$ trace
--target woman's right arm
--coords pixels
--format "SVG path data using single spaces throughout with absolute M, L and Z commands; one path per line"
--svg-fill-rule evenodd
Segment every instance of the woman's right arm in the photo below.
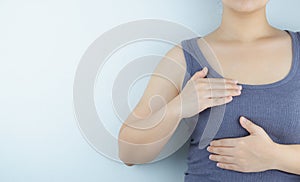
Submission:
M 235 81 L 231 79 L 211 78 L 204 78 L 209 70 L 205 69 L 196 72 L 186 84 L 181 92 L 181 88 L 186 70 L 186 64 L 182 48 L 177 45 L 170 50 L 160 62 L 155 69 L 151 77 L 142 97 L 137 105 L 123 124 L 119 132 L 119 157 L 126 165 L 141 164 L 146 163 L 155 159 L 173 134 L 177 127 L 181 119 L 193 116 L 209 107 L 220 105 L 230 102 L 233 96 L 239 95 L 239 88 Z

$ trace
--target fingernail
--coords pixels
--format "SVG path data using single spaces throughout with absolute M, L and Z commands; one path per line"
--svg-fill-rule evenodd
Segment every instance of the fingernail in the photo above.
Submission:
M 242 90 L 242 86 L 240 85 L 239 84 L 239 89 Z

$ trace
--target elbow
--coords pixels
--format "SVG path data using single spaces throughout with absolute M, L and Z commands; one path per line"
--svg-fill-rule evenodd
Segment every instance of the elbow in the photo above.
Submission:
M 149 156 L 144 156 L 146 155 L 140 156 L 138 155 L 140 154 L 134 153 L 133 153 L 129 155 L 127 153 L 127 155 L 121 152 L 119 152 L 119 158 L 125 165 L 130 166 L 131 166 L 139 164 L 145 164 L 149 163 L 154 160 L 153 158 L 149 158 Z
M 132 166 L 138 164 L 145 164 L 150 162 L 154 160 L 156 158 L 148 152 L 145 148 L 146 147 L 138 144 L 133 144 L 119 139 L 118 154 L 119 159 L 126 165 L 128 166 Z
M 144 144 L 136 143 L 129 139 L 127 139 L 131 137 L 125 136 L 126 134 L 122 133 L 124 134 L 119 134 L 118 143 L 118 156 L 121 161 L 126 165 L 128 166 L 132 166 L 138 164 L 144 164 L 148 163 L 152 161 L 157 157 L 155 156 L 157 155 L 153 154 L 153 149 L 151 149 L 152 145 L 150 144 Z
M 132 162 L 134 161 L 132 160 L 130 160 L 130 156 L 123 156 L 125 155 L 119 152 L 119 158 L 121 161 L 122 162 L 127 166 L 132 166 L 136 164 Z

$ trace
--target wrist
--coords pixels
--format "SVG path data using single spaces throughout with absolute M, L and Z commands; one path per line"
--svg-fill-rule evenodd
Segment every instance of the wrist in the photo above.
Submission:
M 170 113 L 176 118 L 180 120 L 183 119 L 182 107 L 181 108 L 181 104 L 182 106 L 180 96 L 179 95 L 177 96 L 167 104 L 167 108 Z
M 272 150 L 271 148 L 272 152 L 273 150 L 272 155 L 273 153 L 272 158 L 273 159 L 271 163 L 272 163 L 271 165 L 271 169 L 280 170 L 281 170 L 282 166 L 281 168 L 282 164 L 281 163 L 282 161 L 281 156 L 284 152 L 283 150 L 284 148 L 282 144 L 279 144 L 274 142 L 274 146 Z

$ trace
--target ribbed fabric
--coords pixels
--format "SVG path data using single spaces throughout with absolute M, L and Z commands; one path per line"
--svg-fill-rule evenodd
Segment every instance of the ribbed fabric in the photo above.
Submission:
M 255 85 L 241 84 L 243 88 L 241 95 L 234 97 L 230 103 L 214 107 L 222 107 L 226 106 L 223 120 L 217 134 L 213 137 L 216 139 L 246 136 L 250 134 L 240 126 L 239 119 L 241 115 L 245 116 L 264 129 L 275 142 L 283 144 L 300 144 L 300 73 L 299 69 L 300 51 L 300 32 L 296 32 L 289 30 L 284 30 L 289 33 L 292 39 L 293 55 L 292 66 L 287 76 L 281 80 L 269 84 Z M 192 134 L 187 159 L 187 169 L 185 172 L 185 182 L 210 182 L 214 181 L 231 182 L 255 182 L 259 181 L 274 182 L 300 182 L 300 175 L 297 175 L 277 170 L 270 170 L 262 172 L 252 173 L 245 173 L 227 170 L 216 167 L 216 162 L 209 160 L 209 153 L 206 148 L 202 149 L 198 148 L 199 141 L 206 125 L 212 108 L 209 108 L 199 113 L 199 117 L 198 122 Z M 181 43 L 183 48 L 187 67 L 185 78 L 182 88 L 185 86 L 188 80 L 195 72 L 201 70 L 205 65 L 209 69 L 207 77 L 222 78 L 209 64 L 198 46 L 197 41 L 198 37 L 184 40 Z

